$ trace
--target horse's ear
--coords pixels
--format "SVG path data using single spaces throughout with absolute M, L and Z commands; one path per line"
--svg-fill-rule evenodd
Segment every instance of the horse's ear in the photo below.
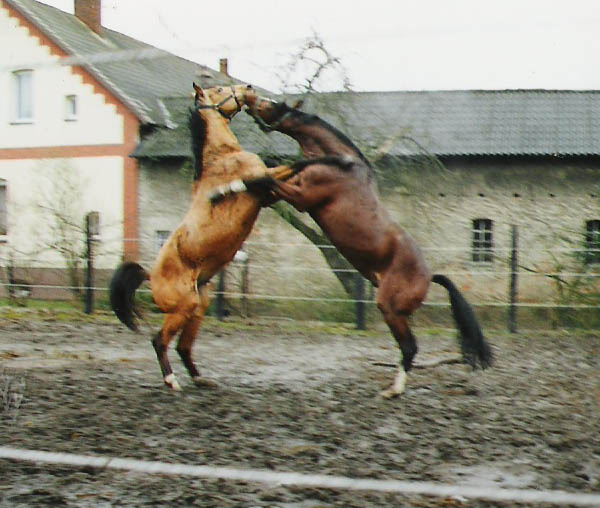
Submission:
M 201 87 L 199 87 L 194 81 L 193 83 L 193 87 L 198 97 L 204 97 L 204 93 Z
M 293 103 L 292 108 L 295 109 L 301 109 L 304 103 L 304 100 L 300 99 Z

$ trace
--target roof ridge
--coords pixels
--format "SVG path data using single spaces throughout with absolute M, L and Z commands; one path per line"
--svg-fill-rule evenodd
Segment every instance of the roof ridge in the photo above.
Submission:
M 435 89 L 413 90 L 363 90 L 359 91 L 355 90 L 342 90 L 323 92 L 318 92 L 310 95 L 317 95 L 321 96 L 353 94 L 362 95 L 410 94 L 472 94 L 476 93 L 495 94 L 562 94 L 595 94 L 600 93 L 600 89 L 537 89 L 515 88 L 513 89 Z M 284 93 L 279 95 L 299 96 L 305 94 L 299 93 Z

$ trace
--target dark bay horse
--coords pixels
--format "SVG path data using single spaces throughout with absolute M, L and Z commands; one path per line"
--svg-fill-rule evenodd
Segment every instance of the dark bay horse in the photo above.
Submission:
M 377 288 L 376 302 L 401 351 L 401 363 L 391 387 L 381 393 L 386 397 L 393 397 L 402 393 L 417 350 L 416 340 L 409 326 L 409 316 L 422 305 L 431 282 L 442 285 L 449 293 L 453 316 L 459 331 L 459 339 L 464 361 L 472 366 L 485 368 L 492 363 L 492 352 L 485 340 L 471 307 L 454 284 L 445 275 L 432 275 L 417 244 L 404 230 L 391 219 L 378 197 L 374 172 L 366 158 L 347 136 L 317 116 L 307 114 L 295 108 L 250 94 L 247 98 L 248 111 L 265 131 L 276 130 L 295 139 L 305 156 L 318 158 L 300 161 L 290 167 L 299 173 L 285 181 L 271 181 L 272 192 L 299 210 L 308 212 L 338 250 L 355 268 Z M 256 181 L 268 182 L 268 177 Z
M 207 283 L 211 277 L 231 261 L 249 234 L 261 207 L 260 194 L 241 193 L 218 208 L 211 207 L 208 198 L 209 191 L 225 182 L 269 174 L 275 177 L 290 170 L 286 167 L 268 169 L 257 155 L 244 151 L 229 128 L 228 120 L 243 107 L 246 96 L 253 91 L 248 85 L 203 90 L 195 85 L 195 108 L 190 113 L 190 125 L 195 163 L 195 170 L 191 204 L 184 218 L 162 247 L 149 274 L 138 262 L 124 262 L 114 273 L 110 285 L 110 297 L 111 307 L 119 319 L 131 329 L 137 330 L 134 301 L 136 289 L 146 280 L 150 281 L 153 300 L 165 315 L 161 329 L 152 341 L 161 369 L 165 384 L 173 389 L 180 389 L 169 362 L 167 352 L 169 344 L 176 334 L 180 333 L 177 351 L 194 382 L 201 385 L 207 383 L 201 377 L 192 359 L 192 347 L 209 302 Z

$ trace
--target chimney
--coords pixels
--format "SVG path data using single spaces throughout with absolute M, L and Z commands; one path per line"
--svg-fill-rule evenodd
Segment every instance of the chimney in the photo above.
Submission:
M 226 58 L 221 58 L 219 61 L 220 73 L 224 74 L 227 76 L 229 76 L 228 71 L 228 59 Z
M 101 14 L 101 0 L 74 0 L 74 12 L 75 16 L 89 27 L 93 31 L 102 37 Z

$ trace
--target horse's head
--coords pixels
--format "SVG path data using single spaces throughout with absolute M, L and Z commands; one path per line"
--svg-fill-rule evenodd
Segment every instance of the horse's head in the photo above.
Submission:
M 248 108 L 246 112 L 252 116 L 263 131 L 268 131 L 276 129 L 278 125 L 294 111 L 301 108 L 303 101 L 296 101 L 291 107 L 284 102 L 277 102 L 264 97 L 259 97 L 254 94 L 247 99 Z
M 195 106 L 197 110 L 202 109 L 212 109 L 217 111 L 224 117 L 229 120 L 238 113 L 247 102 L 257 95 L 251 85 L 246 84 L 227 86 L 221 86 L 203 89 L 194 83 L 193 85 L 195 92 Z

